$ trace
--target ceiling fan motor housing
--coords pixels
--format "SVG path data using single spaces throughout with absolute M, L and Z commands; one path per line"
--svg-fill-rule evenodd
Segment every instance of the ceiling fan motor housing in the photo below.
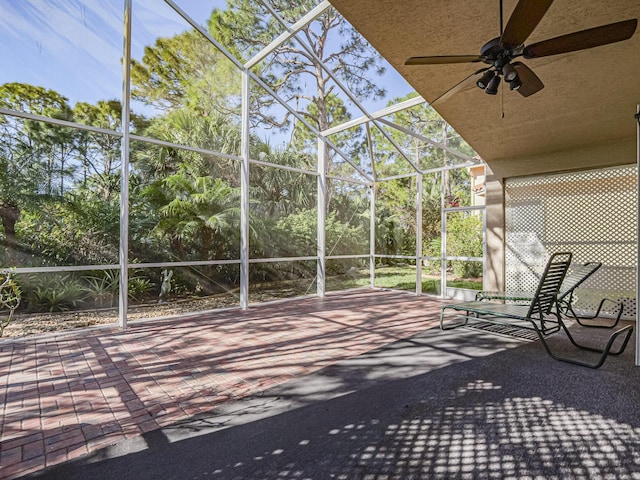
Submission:
M 497 72 L 501 73 L 504 66 L 521 53 L 522 46 L 511 49 L 507 49 L 502 46 L 500 37 L 497 37 L 486 43 L 481 49 L 480 55 L 484 63 L 491 65 L 496 68 Z

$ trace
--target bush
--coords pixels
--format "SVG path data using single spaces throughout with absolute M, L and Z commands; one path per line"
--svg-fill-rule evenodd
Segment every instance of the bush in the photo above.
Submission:
M 81 282 L 70 275 L 66 275 L 53 277 L 41 275 L 36 277 L 31 286 L 32 288 L 28 293 L 28 297 L 29 309 L 33 311 L 44 311 L 51 312 L 72 310 L 86 298 L 86 291 Z
M 95 308 L 113 307 L 118 294 L 119 286 L 119 272 L 115 270 L 108 270 L 98 275 L 84 277 L 84 279 L 87 284 L 85 290 L 89 298 L 93 299 L 93 303 Z
M 468 257 L 482 257 L 483 253 L 482 236 L 482 216 L 471 213 L 466 213 L 462 215 L 452 215 L 447 222 L 447 254 L 451 256 Z M 463 278 L 470 278 L 482 276 L 482 266 L 481 262 L 475 262 L 454 260 L 450 262 L 454 275 Z
M 134 301 L 139 302 L 143 300 L 145 296 L 149 293 L 152 287 L 152 283 L 148 278 L 139 276 L 134 276 L 129 278 L 128 283 L 128 298 Z
M 351 254 L 355 252 L 368 252 L 368 236 L 361 226 L 354 226 L 337 218 L 335 212 L 331 212 L 326 215 L 325 226 L 327 253 L 332 255 Z M 276 229 L 288 237 L 291 241 L 291 253 L 295 255 L 301 251 L 315 250 L 317 230 L 317 209 L 313 208 L 281 218 L 276 225 Z
M 10 273 L 0 273 L 0 311 L 8 310 L 8 314 L 5 318 L 0 318 L 0 337 L 2 337 L 5 329 L 12 321 L 15 310 L 19 307 L 21 299 L 21 292 L 20 288 L 13 279 Z
M 93 305 L 97 308 L 112 307 L 115 305 L 119 292 L 120 272 L 117 270 L 108 270 L 93 276 L 89 276 L 82 278 L 86 283 L 84 290 L 93 301 Z M 135 273 L 128 278 L 128 298 L 135 301 L 141 301 L 149 293 L 154 284 L 146 277 Z

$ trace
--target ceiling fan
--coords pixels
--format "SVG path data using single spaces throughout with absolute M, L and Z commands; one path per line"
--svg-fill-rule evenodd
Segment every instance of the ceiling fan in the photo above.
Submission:
M 563 35 L 525 46 L 524 43 L 542 19 L 554 0 L 519 0 L 511 16 L 503 30 L 502 0 L 500 0 L 500 36 L 489 41 L 481 49 L 479 55 L 453 55 L 412 57 L 406 60 L 405 65 L 431 65 L 469 63 L 485 63 L 489 66 L 476 71 L 445 92 L 432 102 L 443 99 L 460 90 L 475 79 L 476 85 L 490 95 L 496 95 L 503 77 L 511 90 L 515 90 L 525 97 L 532 95 L 543 89 L 544 85 L 538 76 L 522 61 L 512 61 L 520 56 L 526 59 L 533 59 L 587 49 L 626 40 L 633 36 L 637 26 L 637 19 L 631 19 Z

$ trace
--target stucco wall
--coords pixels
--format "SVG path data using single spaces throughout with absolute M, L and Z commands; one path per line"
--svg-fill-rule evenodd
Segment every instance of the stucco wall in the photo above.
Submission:
M 629 137 L 614 141 L 590 145 L 574 149 L 559 151 L 537 156 L 514 159 L 503 159 L 488 161 L 486 192 L 486 216 L 487 230 L 486 235 L 487 249 L 485 289 L 504 290 L 504 180 L 513 177 L 581 170 L 636 163 L 636 137 Z

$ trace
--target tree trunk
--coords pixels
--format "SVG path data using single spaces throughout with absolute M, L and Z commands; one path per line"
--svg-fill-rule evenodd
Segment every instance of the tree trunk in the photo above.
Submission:
M 8 264 L 11 266 L 15 257 L 16 243 L 15 230 L 15 226 L 20 216 L 20 211 L 18 207 L 14 205 L 8 205 L 0 204 L 0 216 L 5 234 L 6 241 L 7 257 Z

